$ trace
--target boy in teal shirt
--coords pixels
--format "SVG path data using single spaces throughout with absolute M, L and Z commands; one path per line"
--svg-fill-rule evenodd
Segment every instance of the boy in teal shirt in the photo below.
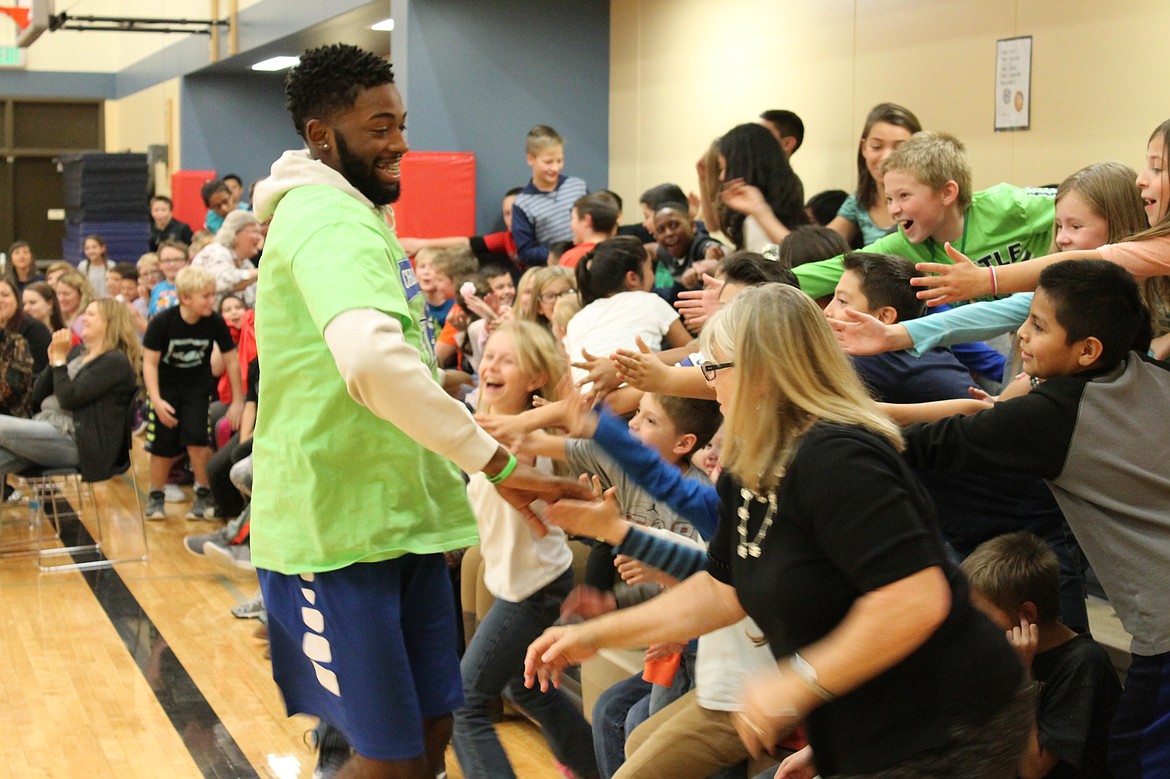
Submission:
M 971 192 L 971 168 L 963 144 L 953 137 L 944 133 L 919 132 L 890 155 L 882 164 L 890 213 L 900 229 L 865 247 L 863 251 L 898 255 L 914 262 L 952 262 L 943 246 L 949 242 L 980 266 L 1004 265 L 1046 254 L 1051 246 L 1055 207 L 1052 190 L 1027 190 L 1003 183 L 975 193 Z M 815 299 L 832 294 L 843 271 L 841 256 L 800 266 L 793 269 L 804 291 Z

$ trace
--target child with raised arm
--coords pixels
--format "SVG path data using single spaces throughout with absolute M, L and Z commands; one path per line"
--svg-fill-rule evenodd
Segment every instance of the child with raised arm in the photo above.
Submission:
M 919 132 L 896 149 L 881 165 L 890 216 L 898 226 L 899 230 L 865 247 L 865 251 L 899 255 L 915 262 L 949 262 L 944 246 L 949 242 L 971 256 L 984 268 L 1015 263 L 1046 253 L 1051 242 L 1054 204 L 1049 190 L 1025 190 L 1004 183 L 972 194 L 970 163 L 962 142 L 945 133 Z M 804 291 L 815 299 L 831 293 L 842 272 L 840 257 L 793 268 Z
M 587 185 L 582 179 L 563 175 L 564 159 L 564 138 L 548 125 L 537 125 L 530 130 L 526 138 L 526 161 L 532 172 L 532 178 L 514 201 L 512 215 L 512 232 L 519 260 L 522 265 L 532 267 L 548 264 L 549 246 L 552 242 L 572 239 L 570 212 L 572 204 L 587 193 Z
M 906 429 L 906 457 L 913 465 L 957 472 L 994 473 L 1006 471 L 1038 475 L 1046 480 L 1127 632 L 1133 636 L 1131 665 L 1110 740 L 1110 767 L 1115 776 L 1149 776 L 1170 773 L 1170 616 L 1160 605 L 1170 596 L 1164 573 L 1170 565 L 1170 525 L 1165 508 L 1170 469 L 1164 450 L 1170 427 L 1162 407 L 1170 393 L 1170 367 L 1144 357 L 1149 340 L 1149 320 L 1135 280 L 1118 265 L 1096 259 L 1055 263 L 1042 272 L 1029 317 L 1019 332 L 1024 368 L 1037 384 L 1030 393 L 969 416 L 958 416 Z
M 921 264 L 919 269 L 934 275 L 919 280 L 916 284 L 927 288 L 919 294 L 932 305 L 965 300 L 989 293 L 1020 292 L 1034 289 L 1040 273 L 1050 264 L 1071 259 L 1104 259 L 1119 264 L 1140 280 L 1146 280 L 1144 295 L 1162 328 L 1170 328 L 1166 308 L 1170 296 L 1167 283 L 1148 280 L 1170 274 L 1170 164 L 1170 119 L 1156 127 L 1148 142 L 1145 166 L 1136 179 L 1149 228 L 1121 242 L 1108 243 L 1089 250 L 1066 250 L 1008 268 L 982 268 L 969 260 L 961 248 L 947 247 L 952 265 L 935 262 Z M 1170 354 L 1170 336 L 1158 329 L 1154 334 L 1159 336 L 1153 345 L 1155 358 L 1164 359 Z
M 691 342 L 691 338 L 674 309 L 658 296 L 650 292 L 654 281 L 653 262 L 639 240 L 629 236 L 619 236 L 600 243 L 576 268 L 577 287 L 584 307 L 569 323 L 566 336 L 566 347 L 571 360 L 580 360 L 584 352 L 604 356 L 619 348 L 633 348 L 639 336 L 653 351 L 659 351 L 664 343 L 678 348 Z M 583 372 L 576 368 L 575 380 L 584 378 Z
M 1055 778 L 1082 779 L 1110 777 L 1106 757 L 1109 727 L 1121 694 L 1121 686 L 1108 654 L 1087 634 L 1078 634 L 1060 622 L 1059 606 L 1059 562 L 1040 537 L 1026 532 L 1014 532 L 984 542 L 960 566 L 969 579 L 971 602 L 1003 630 L 1040 686 L 1037 714 L 1018 773 L 1024 779 Z
M 937 346 L 950 346 L 957 342 L 986 340 L 1006 332 L 1014 332 L 1027 318 L 1032 295 L 1028 292 L 1015 294 L 999 300 L 979 302 L 908 321 L 882 323 L 861 313 L 846 311 L 841 319 L 830 320 L 839 340 L 849 353 L 859 355 L 904 349 L 918 356 Z M 1055 200 L 1054 247 L 1060 251 L 1090 250 L 1122 241 L 1144 229 L 1148 225 L 1141 197 L 1133 183 L 1136 175 L 1128 166 L 1116 161 L 1086 166 L 1066 178 L 1057 188 Z
M 528 643 L 559 618 L 561 605 L 573 586 L 573 558 L 562 529 L 554 526 L 541 538 L 500 494 L 484 473 L 471 474 L 467 490 L 479 531 L 480 548 L 485 564 L 484 583 L 495 599 L 463 655 L 460 665 L 465 703 L 455 711 L 452 744 L 465 776 L 487 779 L 512 776 L 512 768 L 491 723 L 488 704 L 505 690 L 539 724 L 557 760 L 583 779 L 597 775 L 590 728 L 576 705 L 561 692 L 548 696 L 522 686 L 522 657 Z M 531 407 L 534 396 L 554 397 L 565 368 L 549 332 L 531 322 L 508 322 L 489 338 L 481 363 L 480 411 L 510 416 Z M 536 462 L 537 467 L 550 472 L 552 464 Z

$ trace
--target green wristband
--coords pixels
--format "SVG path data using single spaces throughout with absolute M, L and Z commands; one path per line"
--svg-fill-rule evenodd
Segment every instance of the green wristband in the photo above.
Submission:
M 499 473 L 494 476 L 489 476 L 488 481 L 494 485 L 498 485 L 512 474 L 517 467 L 518 461 L 514 454 L 509 454 L 509 460 L 505 466 Z

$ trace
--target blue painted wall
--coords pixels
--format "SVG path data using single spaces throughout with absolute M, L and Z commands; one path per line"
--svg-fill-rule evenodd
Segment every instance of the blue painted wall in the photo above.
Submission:
M 303 142 L 296 133 L 284 105 L 283 74 L 250 73 L 245 75 L 210 74 L 185 76 L 181 82 L 181 170 L 215 170 L 221 175 L 231 172 L 239 174 L 248 186 L 257 179 L 268 174 L 272 162 L 287 149 L 303 147 Z
M 481 233 L 503 228 L 499 205 L 505 190 L 528 183 L 531 173 L 525 162 L 524 137 L 533 124 L 550 124 L 566 138 L 566 172 L 584 178 L 592 190 L 606 187 L 608 178 L 609 0 L 493 0 L 426 0 L 410 3 L 407 21 L 407 121 L 410 146 L 418 150 L 475 152 L 477 160 L 477 230 Z

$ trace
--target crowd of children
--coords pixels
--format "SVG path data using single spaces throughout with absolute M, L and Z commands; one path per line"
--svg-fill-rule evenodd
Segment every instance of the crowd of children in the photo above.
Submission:
M 1003 728 L 983 777 L 1010 765 L 1022 777 L 1170 776 L 1170 624 L 1161 605 L 1170 555 L 1170 475 L 1164 454 L 1170 354 L 1170 121 L 1154 130 L 1140 175 L 1117 162 L 1087 166 L 1053 190 L 1001 184 L 976 192 L 964 144 L 946 133 L 926 131 L 908 108 L 884 102 L 870 111 L 858 141 L 856 191 L 806 198 L 790 160 L 805 136 L 799 117 L 782 110 L 730 129 L 703 154 L 694 197 L 672 182 L 641 193 L 642 224 L 622 225 L 621 198 L 564 173 L 564 138 L 546 124 L 533 127 L 524 144 L 532 179 L 503 198 L 504 231 L 487 236 L 402 238 L 423 303 L 420 326 L 450 380 L 444 387 L 473 410 L 480 425 L 534 470 L 587 479 L 597 499 L 552 504 L 536 524 L 484 473 L 469 473 L 465 489 L 477 523 L 483 584 L 495 600 L 461 651 L 463 702 L 455 709 L 452 745 L 465 777 L 490 779 L 514 775 L 491 721 L 501 694 L 538 723 L 563 773 L 578 777 L 783 777 L 938 770 L 985 743 L 979 726 Z M 81 264 L 37 270 L 27 243 L 14 243 L 0 288 L 6 413 L 58 424 L 57 409 L 31 407 L 33 377 L 61 368 L 67 348 L 135 334 L 141 344 L 142 429 L 151 461 L 147 519 L 165 520 L 175 458 L 187 457 L 195 485 L 187 519 L 232 521 L 184 542 L 192 554 L 247 570 L 251 453 L 260 395 L 254 307 L 264 231 L 231 175 L 202 187 L 208 221 L 198 233 L 174 219 L 168 197 L 151 199 L 151 251 L 134 264 L 114 261 L 100 235 L 87 236 Z M 645 670 L 603 691 L 589 717 L 551 681 L 600 646 L 637 642 L 632 636 L 673 636 L 649 642 Z M 1091 636 L 1085 600 L 1090 567 L 1134 643 L 1125 684 Z M 858 627 L 885 592 L 913 580 L 909 593 L 941 611 L 889 626 L 891 635 L 914 636 L 902 655 Z M 684 610 L 683 593 L 728 599 L 725 615 L 681 617 L 673 632 L 652 609 Z M 327 776 L 351 755 L 340 723 L 321 723 L 319 775 Z M 894 505 L 913 508 L 896 551 L 864 521 L 889 516 Z M 985 695 L 964 678 L 961 635 L 988 661 Z M 872 641 L 874 667 L 843 669 L 858 647 L 834 650 L 845 633 Z M 784 584 L 834 599 L 832 622 Z M 922 712 L 882 697 L 907 680 Z M 857 517 L 825 517 L 825 506 L 862 506 Z M 804 695 L 765 705 L 760 689 Z M 781 311 L 792 329 L 750 315 Z M 760 610 L 770 596 L 793 624 Z M 232 613 L 262 615 L 259 596 Z M 1009 643 L 1021 662 L 999 667 Z M 954 708 L 960 689 L 970 705 L 960 716 Z M 879 483 L 891 494 L 853 494 Z M 116 348 L 137 359 L 137 343 Z
M 556 593 L 564 614 L 590 618 L 637 602 L 706 566 L 684 546 L 715 529 L 719 496 L 699 499 L 705 479 L 661 472 L 666 462 L 682 466 L 718 427 L 718 410 L 680 410 L 682 397 L 712 399 L 711 376 L 734 362 L 715 364 L 691 339 L 732 295 L 751 285 L 788 279 L 819 303 L 851 365 L 884 412 L 906 427 L 904 456 L 933 497 L 945 556 L 970 577 L 972 601 L 1004 632 L 1040 688 L 1026 741 L 1013 746 L 1019 776 L 1152 776 L 1170 770 L 1166 699 L 1170 678 L 1158 567 L 1167 563 L 1167 471 L 1160 454 L 1170 372 L 1157 361 L 1170 353 L 1167 154 L 1170 122 L 1153 132 L 1143 173 L 1110 161 L 1071 174 L 1056 190 L 1000 184 L 976 193 L 963 143 L 946 133 L 925 132 L 911 110 L 885 102 L 869 113 L 859 141 L 857 191 L 813 197 L 802 213 L 791 193 L 802 191 L 788 160 L 793 150 L 741 125 L 717 141 L 699 164 L 698 198 L 670 183 L 641 194 L 643 225 L 624 228 L 610 192 L 566 194 L 561 141 L 547 126 L 535 127 L 527 150 L 534 177 L 517 201 L 525 216 L 510 255 L 518 280 L 517 317 L 551 330 L 567 364 L 579 395 L 531 408 L 531 397 L 553 380 L 553 373 L 517 374 L 525 389 L 507 411 L 484 407 L 482 397 L 518 380 L 480 372 L 480 424 L 521 454 L 564 461 L 608 491 L 593 508 L 550 506 L 545 518 L 592 545 L 577 591 Z M 748 776 L 747 754 L 716 741 L 739 744 L 733 719 L 713 720 L 710 711 L 742 711 L 736 697 L 709 707 L 691 649 L 682 644 L 647 649 L 648 662 L 670 652 L 682 662 L 661 688 L 636 676 L 604 692 L 593 711 L 594 762 L 558 747 L 565 731 L 544 724 L 554 754 L 578 776 Z M 1107 656 L 1089 635 L 1085 579 L 1096 576 L 1134 641 L 1125 691 Z M 480 715 L 471 738 L 461 733 L 469 721 L 456 715 L 455 750 L 466 776 L 507 775 L 503 768 L 485 772 L 477 744 L 497 743 Z M 765 775 L 811 777 L 814 758 L 806 747 Z M 527 665 L 555 676 L 557 644 L 551 637 Z M 504 532 L 502 515 L 477 510 L 484 539 Z M 600 424 L 582 427 L 580 409 L 605 398 Z M 489 590 L 507 603 L 509 585 L 489 563 Z M 491 307 L 483 333 L 490 334 L 514 314 Z M 460 296 L 454 282 L 428 302 L 435 309 Z M 739 527 L 741 545 L 767 530 L 753 520 Z M 748 657 L 721 647 L 723 673 Z M 640 455 L 631 434 L 658 452 Z M 518 668 L 500 671 L 515 690 Z M 678 738 L 702 744 L 707 751 L 680 746 Z M 664 297 L 683 314 L 659 309 Z M 706 732 L 679 731 L 672 720 Z M 632 415 L 628 434 L 617 414 Z

